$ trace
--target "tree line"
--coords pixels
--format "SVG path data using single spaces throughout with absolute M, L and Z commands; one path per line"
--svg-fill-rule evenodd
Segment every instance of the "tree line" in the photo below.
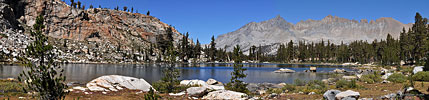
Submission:
M 297 41 L 297 43 L 291 40 L 288 43 L 280 44 L 275 55 L 269 55 L 263 52 L 264 50 L 262 46 L 251 46 L 248 55 L 242 55 L 241 60 L 261 61 L 270 61 L 290 63 L 301 62 L 309 62 L 313 63 L 324 62 L 336 63 L 357 62 L 362 64 L 373 63 L 384 65 L 397 65 L 401 64 L 401 60 L 405 64 L 410 64 L 423 65 L 428 57 L 429 45 L 429 33 L 428 19 L 423 17 L 418 13 L 415 14 L 415 22 L 412 27 L 407 30 L 404 27 L 401 33 L 400 31 L 400 36 L 397 40 L 389 34 L 387 35 L 386 39 L 378 40 L 377 39 L 371 42 L 360 40 L 353 41 L 348 44 L 341 42 L 341 44 L 335 44 L 328 40 L 322 40 L 318 42 Z M 212 42 L 203 49 L 210 61 L 231 61 L 232 56 L 232 52 L 227 52 L 223 49 L 216 49 L 215 47 L 214 37 L 212 37 Z

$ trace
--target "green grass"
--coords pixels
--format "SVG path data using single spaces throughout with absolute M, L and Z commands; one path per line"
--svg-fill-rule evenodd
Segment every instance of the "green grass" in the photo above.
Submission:
M 398 83 L 402 83 L 407 81 L 407 77 L 404 75 L 400 73 L 395 73 L 391 75 L 390 75 L 387 80 L 393 82 Z
M 26 95 L 23 89 L 22 90 L 22 86 L 23 84 L 18 82 L 18 81 L 1 80 L 0 80 L 0 90 L 3 92 L 0 92 L 0 95 L 3 95 L 7 97 L 8 96 L 22 96 Z

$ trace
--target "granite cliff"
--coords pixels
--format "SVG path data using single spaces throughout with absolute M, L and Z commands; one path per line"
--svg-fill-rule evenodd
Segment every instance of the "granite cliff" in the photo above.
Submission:
M 157 42 L 157 37 L 167 35 L 167 29 L 171 28 L 173 32 L 174 45 L 178 44 L 183 35 L 171 26 L 162 22 L 158 18 L 148 15 L 123 11 L 101 8 L 80 9 L 72 7 L 61 0 L 0 0 L 0 35 L 0 45 L 5 56 L 10 60 L 17 56 L 22 55 L 25 47 L 31 40 L 31 36 L 29 36 L 29 32 L 37 16 L 43 15 L 45 27 L 44 32 L 50 38 L 49 42 L 53 44 L 60 58 L 57 60 L 62 60 L 70 62 L 119 62 L 152 61 L 159 59 L 159 50 L 153 47 Z M 15 52 L 17 55 L 10 55 Z

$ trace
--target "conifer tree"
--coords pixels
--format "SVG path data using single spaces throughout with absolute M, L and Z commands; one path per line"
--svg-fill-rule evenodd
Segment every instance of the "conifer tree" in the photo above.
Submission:
M 231 77 L 230 82 L 226 84 L 225 88 L 228 90 L 230 90 L 245 93 L 249 93 L 249 90 L 246 88 L 247 84 L 246 84 L 242 81 L 239 79 L 245 78 L 247 75 L 243 72 L 247 70 L 248 69 L 243 68 L 243 65 L 241 64 L 242 52 L 239 45 L 236 45 L 234 48 L 233 53 L 234 57 L 233 57 L 235 62 L 234 65 L 234 70 L 235 71 L 231 72 Z
M 33 31 L 31 31 L 31 34 L 34 38 L 34 42 L 27 46 L 26 51 L 26 55 L 20 59 L 23 64 L 28 70 L 23 71 L 19 76 L 18 80 L 26 84 L 23 88 L 26 94 L 28 90 L 33 91 L 38 93 L 39 99 L 44 100 L 57 100 L 64 99 L 67 93 L 65 90 L 67 87 L 65 83 L 66 77 L 63 75 L 64 69 L 61 69 L 61 66 L 54 62 L 54 60 L 57 56 L 53 52 L 53 46 L 48 43 L 48 38 L 41 32 L 45 27 L 43 24 L 44 19 L 42 15 L 41 15 L 36 18 L 36 22 L 33 26 Z M 37 59 L 35 60 L 29 60 L 28 58 Z

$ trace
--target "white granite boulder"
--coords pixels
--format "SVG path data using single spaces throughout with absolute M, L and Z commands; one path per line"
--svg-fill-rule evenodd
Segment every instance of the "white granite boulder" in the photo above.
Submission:
M 203 99 L 207 99 L 214 100 L 212 99 L 219 100 L 245 100 L 247 96 L 245 93 L 242 93 L 233 91 L 225 90 L 217 90 L 219 91 L 214 91 L 209 93 L 202 98 Z
M 187 89 L 186 88 L 186 92 L 187 92 L 189 96 L 196 97 L 201 97 L 207 93 L 208 92 L 206 87 L 191 87 Z
M 105 75 L 107 76 L 102 76 L 95 79 L 86 84 L 87 88 L 91 91 L 116 91 L 124 89 L 137 90 L 141 90 L 147 92 L 152 86 L 147 82 L 144 79 L 140 79 L 132 77 L 116 75 Z
M 195 86 L 196 85 L 204 87 L 207 87 L 208 85 L 205 81 L 201 80 L 200 80 L 194 79 L 196 80 L 182 80 L 180 83 L 180 85 Z
M 342 91 L 336 90 L 329 90 L 327 91 L 323 94 L 324 99 L 327 100 L 335 100 L 335 96 Z
M 358 100 L 360 96 L 360 94 L 361 93 L 350 90 L 346 90 L 348 91 L 341 92 L 335 95 L 335 98 L 338 100 L 350 100 L 351 99 Z
M 421 71 L 423 71 L 423 66 L 417 66 L 413 68 L 413 73 L 415 74 Z

